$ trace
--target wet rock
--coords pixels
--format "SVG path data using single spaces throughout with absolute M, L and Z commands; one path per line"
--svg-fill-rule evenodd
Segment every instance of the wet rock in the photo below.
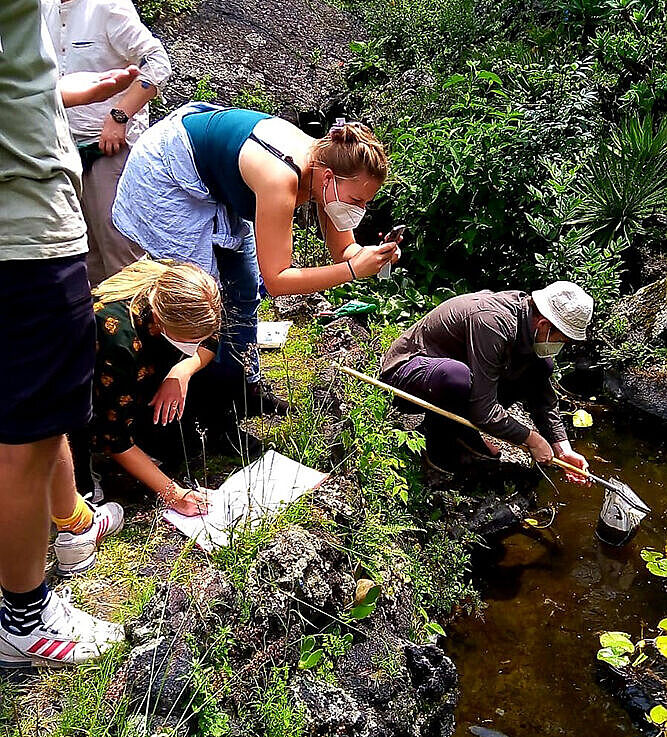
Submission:
M 296 121 L 298 112 L 319 110 L 339 90 L 344 88 L 341 73 L 342 65 L 351 55 L 349 47 L 350 41 L 361 37 L 360 30 L 350 14 L 321 0 L 294 0 L 288 3 L 277 0 L 197 0 L 192 11 L 158 21 L 153 29 L 163 41 L 171 59 L 173 72 L 166 94 L 169 106 L 174 108 L 192 98 L 199 80 L 210 75 L 210 87 L 215 94 L 214 102 L 229 106 L 240 92 L 260 89 L 274 102 L 278 112 Z
M 310 674 L 296 674 L 292 681 L 292 690 L 296 700 L 305 710 L 309 733 L 315 735 L 345 735 L 351 737 L 381 736 L 386 737 L 426 737 L 430 735 L 453 735 L 453 711 L 458 699 L 456 670 L 452 662 L 434 645 L 417 645 L 398 637 L 381 619 L 372 625 L 367 639 L 357 642 L 337 664 L 335 686 L 318 681 Z
M 522 519 L 528 516 L 529 506 L 529 500 L 525 497 L 518 494 L 514 494 L 506 500 L 491 496 L 481 500 L 468 519 L 467 529 L 476 533 L 487 539 L 502 534 L 506 534 L 519 527 Z
M 619 348 L 626 342 L 655 349 L 667 349 L 667 276 L 641 289 L 636 293 L 621 301 L 615 310 L 609 322 L 614 328 L 614 344 Z M 667 420 L 667 361 L 657 356 L 649 358 L 640 365 L 629 365 L 609 370 L 605 374 L 605 389 L 618 401 L 629 404 L 663 420 Z
M 412 683 L 420 697 L 433 701 L 442 699 L 451 695 L 453 689 L 457 686 L 458 676 L 454 663 L 446 656 L 440 648 L 433 645 L 415 645 L 411 643 L 405 647 L 406 665 L 411 677 Z
M 667 703 L 667 660 L 650 641 L 643 651 L 649 658 L 635 667 L 616 668 L 605 663 L 598 663 L 602 682 L 610 688 L 644 733 L 652 736 L 656 735 L 657 728 L 647 723 L 645 716 L 654 706 Z

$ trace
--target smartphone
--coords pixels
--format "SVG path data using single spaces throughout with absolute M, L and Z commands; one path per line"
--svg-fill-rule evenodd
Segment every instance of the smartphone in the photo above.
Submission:
M 406 224 L 401 224 L 399 225 L 395 225 L 389 233 L 384 236 L 383 242 L 395 242 L 403 233 L 406 228 Z
M 399 225 L 395 225 L 389 233 L 384 237 L 383 242 L 385 243 L 398 241 L 398 239 L 403 233 L 407 225 L 401 224 Z M 377 275 L 378 279 L 385 280 L 390 278 L 391 272 L 391 262 L 387 262 L 380 270 Z

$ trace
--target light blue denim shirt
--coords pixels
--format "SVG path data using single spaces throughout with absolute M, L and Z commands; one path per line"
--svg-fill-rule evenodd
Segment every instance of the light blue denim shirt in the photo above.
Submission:
M 227 211 L 225 205 L 214 200 L 196 170 L 191 144 L 182 122 L 184 115 L 194 111 L 211 109 L 216 106 L 195 102 L 181 107 L 143 133 L 133 146 L 118 184 L 116 197 L 112 210 L 113 222 L 120 232 L 138 244 L 154 258 L 169 258 L 198 265 L 214 277 L 219 278 L 213 245 L 233 250 L 240 250 L 245 236 L 251 232 L 253 224 Z

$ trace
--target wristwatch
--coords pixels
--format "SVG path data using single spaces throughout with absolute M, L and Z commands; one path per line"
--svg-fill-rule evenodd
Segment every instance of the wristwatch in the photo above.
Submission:
M 123 110 L 114 108 L 110 110 L 110 114 L 114 121 L 120 124 L 125 124 L 129 121 L 129 117 Z

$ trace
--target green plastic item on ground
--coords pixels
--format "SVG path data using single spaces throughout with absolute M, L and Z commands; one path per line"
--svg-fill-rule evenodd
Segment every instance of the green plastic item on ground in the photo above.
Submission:
M 317 314 L 317 321 L 325 324 L 341 317 L 368 314 L 376 312 L 378 308 L 376 304 L 366 302 L 359 300 L 351 300 L 346 303 L 333 310 L 324 311 Z

